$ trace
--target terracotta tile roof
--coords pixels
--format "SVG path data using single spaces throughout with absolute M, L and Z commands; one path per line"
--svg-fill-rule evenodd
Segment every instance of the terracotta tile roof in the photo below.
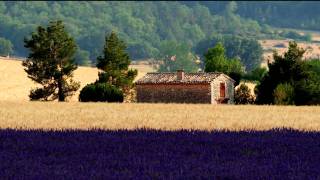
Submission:
M 196 73 L 184 73 L 184 77 L 183 80 L 178 80 L 177 77 L 177 73 L 148 73 L 143 77 L 137 81 L 136 80 L 136 84 L 181 84 L 204 83 L 209 83 L 219 76 L 219 75 L 224 74 L 219 72 L 209 73 L 202 73 L 204 72 Z

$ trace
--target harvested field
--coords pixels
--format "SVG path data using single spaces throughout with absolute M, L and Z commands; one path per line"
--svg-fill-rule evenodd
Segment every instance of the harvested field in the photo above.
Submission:
M 194 129 L 201 130 L 219 130 L 224 129 L 237 131 L 244 130 L 268 130 L 274 128 L 292 128 L 302 130 L 320 130 L 320 106 L 260 106 L 246 105 L 240 106 L 225 105 L 183 104 L 148 104 L 126 103 L 122 104 L 104 103 L 81 103 L 71 102 L 67 103 L 49 102 L 20 102 L 0 101 L 0 128 L 25 129 L 85 129 L 97 128 L 102 129 L 129 129 L 146 128 L 166 130 Z

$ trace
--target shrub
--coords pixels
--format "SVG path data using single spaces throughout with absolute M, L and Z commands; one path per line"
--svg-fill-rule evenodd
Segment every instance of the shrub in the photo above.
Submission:
M 79 101 L 84 102 L 90 102 L 88 101 L 95 102 L 123 102 L 123 93 L 121 90 L 114 86 L 107 83 L 92 83 L 87 85 L 80 91 L 79 100 Z
M 251 96 L 250 90 L 247 85 L 243 84 L 241 84 L 239 88 L 235 91 L 235 104 L 252 104 L 254 102 L 254 98 L 252 94 Z
M 274 103 L 278 105 L 294 105 L 294 88 L 291 84 L 285 83 L 283 84 L 281 84 L 277 85 L 276 89 L 275 89 L 273 94 L 274 98 Z

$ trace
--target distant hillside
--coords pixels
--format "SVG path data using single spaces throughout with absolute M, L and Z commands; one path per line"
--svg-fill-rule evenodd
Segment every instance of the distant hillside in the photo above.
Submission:
M 310 41 L 310 34 L 302 36 L 291 31 L 282 32 L 274 27 L 320 30 L 320 2 L 288 2 L 268 1 L 250 2 L 242 1 L 238 2 L 230 1 L 206 1 L 148 2 L 140 2 L 92 1 L 87 2 L 61 1 L 0 1 L 0 55 L 5 56 L 9 53 L 10 55 L 26 57 L 28 53 L 24 46 L 23 39 L 36 29 L 37 25 L 45 25 L 51 20 L 63 20 L 68 31 L 75 39 L 79 47 L 76 56 L 77 63 L 84 65 L 91 63 L 95 64 L 96 57 L 101 54 L 105 36 L 113 30 L 118 32 L 119 36 L 127 43 L 130 57 L 135 60 L 150 58 L 157 58 L 161 49 L 161 43 L 165 40 L 171 40 L 189 45 L 193 50 L 201 41 L 210 39 L 214 34 L 236 35 L 257 40 L 287 38 L 303 41 Z
M 236 1 L 237 7 L 236 13 L 245 18 L 249 18 L 257 21 L 260 23 L 267 24 L 271 26 L 278 27 L 292 28 L 301 29 L 320 30 L 320 3 L 317 1 L 241 1 L 237 2 Z M 200 4 L 209 8 L 212 14 L 223 14 L 224 10 L 227 6 L 229 2 L 227 1 L 204 1 Z M 191 7 L 193 4 L 188 3 Z
M 204 5 L 194 2 L 192 6 L 188 6 L 182 2 L 102 2 L 104 1 L 96 2 L 48 1 L 35 2 L 19 1 L 8 2 L 0 1 L 0 36 L 10 41 L 13 45 L 14 55 L 21 56 L 26 56 L 27 52 L 23 45 L 23 41 L 24 37 L 30 34 L 39 25 L 46 25 L 49 20 L 55 20 L 59 19 L 65 22 L 67 29 L 76 40 L 79 46 L 78 56 L 89 59 L 95 60 L 98 55 L 100 55 L 106 33 L 110 33 L 113 30 L 118 32 L 120 36 L 128 45 L 128 50 L 132 59 L 143 59 L 158 56 L 160 42 L 164 40 L 172 40 L 189 44 L 191 46 L 195 46 L 198 42 L 211 36 L 213 33 L 232 34 L 242 35 L 248 37 L 258 37 L 267 36 L 269 33 L 266 28 L 262 28 L 256 21 L 243 18 L 235 14 L 232 4 L 223 9 L 224 14 L 214 14 Z

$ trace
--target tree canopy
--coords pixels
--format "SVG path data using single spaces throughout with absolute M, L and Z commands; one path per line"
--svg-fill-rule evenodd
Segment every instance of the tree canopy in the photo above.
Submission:
M 66 97 L 72 95 L 80 87 L 79 83 L 72 80 L 73 72 L 77 67 L 74 61 L 74 56 L 77 47 L 73 39 L 65 30 L 64 26 L 61 21 L 53 21 L 46 27 L 39 26 L 36 32 L 33 32 L 31 38 L 25 38 L 25 47 L 29 49 L 30 53 L 27 59 L 21 64 L 24 66 L 29 78 L 42 86 L 32 90 L 31 91 L 29 96 L 31 100 L 53 100 L 57 99 L 60 101 L 65 101 Z
M 282 56 L 275 53 L 274 56 L 274 62 L 268 64 L 269 70 L 265 76 L 262 79 L 260 83 L 256 88 L 257 100 L 256 98 L 258 104 L 272 104 L 276 103 L 283 104 L 291 104 L 302 105 L 319 104 L 320 95 L 319 97 L 320 90 L 319 81 L 320 79 L 318 74 L 319 68 L 319 64 L 317 61 L 313 61 L 309 62 L 302 59 L 305 49 L 299 48 L 295 42 L 290 42 L 289 45 L 288 51 Z
M 97 81 L 93 83 L 87 85 L 81 90 L 79 98 L 80 101 L 96 101 L 119 102 L 123 102 L 124 98 L 128 98 L 130 90 L 133 85 L 133 81 L 137 74 L 137 70 L 129 69 L 130 62 L 131 62 L 129 55 L 126 51 L 126 45 L 124 41 L 120 40 L 116 32 L 112 31 L 110 34 L 105 37 L 105 43 L 102 56 L 101 54 L 97 59 L 96 67 L 102 71 L 98 73 L 99 77 Z
M 196 53 L 202 55 L 210 48 L 214 46 L 219 42 L 223 43 L 226 52 L 225 53 L 228 58 L 232 58 L 236 57 L 240 59 L 240 60 L 244 65 L 246 69 L 246 71 L 250 71 L 258 67 L 259 67 L 260 64 L 262 60 L 262 55 L 263 51 L 261 46 L 257 40 L 251 38 L 238 36 L 234 35 L 221 35 L 215 34 L 209 38 L 201 41 L 196 45 L 194 49 Z
M 222 72 L 228 75 L 236 81 L 235 85 L 239 84 L 240 80 L 244 73 L 243 68 L 243 66 L 239 59 L 233 58 L 227 58 L 225 54 L 225 49 L 222 43 L 218 42 L 213 48 L 209 48 L 207 52 L 204 54 L 205 60 L 205 72 Z
M 13 46 L 11 42 L 12 41 L 6 40 L 8 39 L 2 38 L 0 36 L 0 56 L 5 56 L 9 55 L 13 53 Z
M 320 5 L 318 2 L 304 1 L 295 2 L 289 1 L 236 1 L 236 8 L 233 12 L 240 15 L 242 17 L 249 18 L 257 21 L 261 24 L 267 24 L 271 26 L 278 27 L 292 28 L 303 29 L 316 30 L 320 30 L 320 26 L 319 25 L 320 21 L 319 14 Z M 212 14 L 224 14 L 226 7 L 230 6 L 230 1 L 203 1 L 199 4 L 206 6 Z M 189 4 L 191 6 L 193 5 Z
M 197 61 L 197 57 L 192 53 L 190 46 L 184 43 L 177 43 L 173 41 L 163 41 L 160 46 L 160 51 L 157 59 L 161 61 L 160 66 L 158 70 L 161 72 L 171 72 L 184 69 L 183 70 L 187 72 L 197 72 L 199 68 L 198 64 L 196 64 L 201 62 Z
M 97 68 L 103 71 L 99 73 L 99 82 L 112 84 L 124 91 L 128 88 L 131 88 L 134 79 L 137 74 L 137 70 L 128 69 L 131 61 L 129 55 L 126 51 L 126 46 L 124 42 L 118 38 L 117 34 L 113 30 L 105 39 L 105 44 L 103 52 L 103 55 L 97 58 Z
M 251 96 L 250 90 L 248 86 L 244 84 L 240 84 L 240 85 L 235 91 L 234 98 L 235 104 L 253 104 L 254 100 L 254 98 L 252 94 Z

